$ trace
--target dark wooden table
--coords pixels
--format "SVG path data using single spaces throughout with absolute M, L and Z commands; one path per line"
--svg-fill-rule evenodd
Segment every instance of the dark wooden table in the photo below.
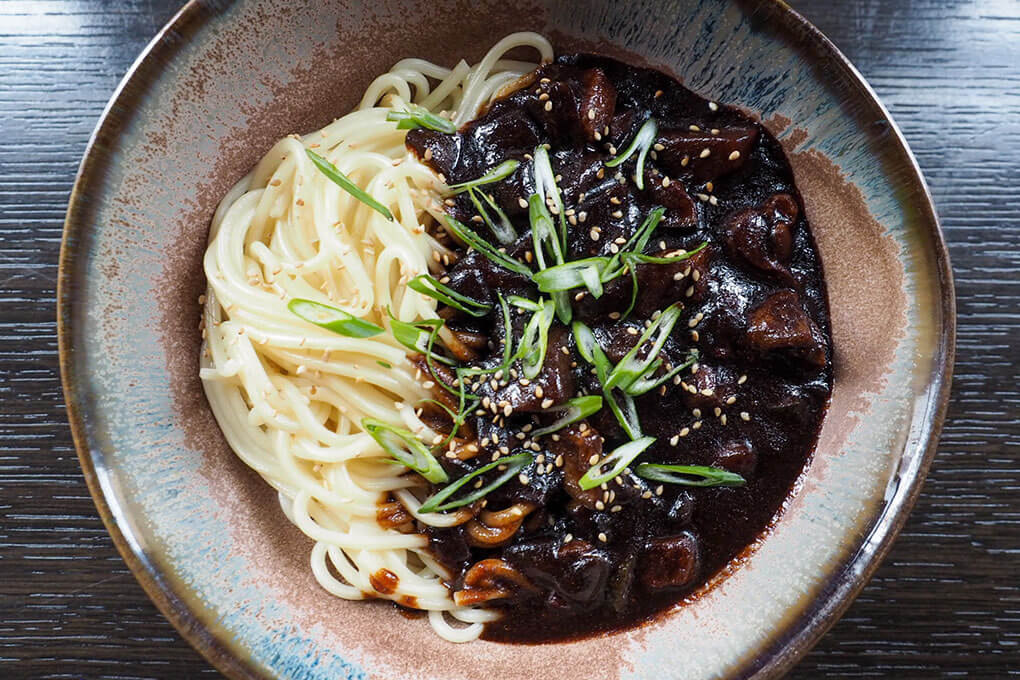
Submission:
M 800 0 L 793 3 L 846 53 L 873 85 L 905 133 L 931 185 L 951 250 L 958 294 L 959 336 L 953 399 L 938 454 L 917 507 L 886 562 L 849 612 L 794 671 L 795 678 L 944 677 L 997 678 L 1020 674 L 1020 242 L 1020 0 Z M 57 262 L 65 207 L 75 170 L 100 111 L 132 60 L 178 5 L 147 0 L 57 0 L 37 2 L 0 0 L 0 625 L 0 678 L 185 678 L 217 675 L 160 615 L 131 576 L 103 528 L 81 476 L 64 413 L 58 370 L 54 305 Z

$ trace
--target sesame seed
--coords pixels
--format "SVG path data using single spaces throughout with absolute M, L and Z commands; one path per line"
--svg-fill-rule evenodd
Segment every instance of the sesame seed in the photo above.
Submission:
M 521 208 L 526 208 L 528 207 L 528 203 L 524 198 L 520 197 L 518 199 L 518 203 Z
M 679 439 L 679 435 L 673 435 L 675 436 L 671 437 L 669 441 L 671 446 L 677 446 Z
M 721 414 L 721 408 L 716 406 L 713 410 L 714 415 L 718 418 Z
M 589 120 L 594 120 L 596 116 L 596 113 L 594 109 L 589 109 L 587 115 Z
M 719 110 L 718 109 L 718 104 L 713 101 L 709 101 L 711 102 L 708 102 L 708 106 L 712 112 Z
M 711 134 L 716 135 L 720 133 L 720 130 L 717 128 L 713 128 L 710 130 Z
M 523 485 L 528 485 L 530 481 L 529 477 L 522 473 L 518 475 L 518 477 L 519 482 Z
M 670 180 L 668 176 L 664 176 L 661 182 L 662 187 L 667 188 L 670 184 Z
M 603 531 L 598 534 L 598 540 L 604 543 L 608 540 L 606 535 Z
M 610 512 L 614 513 L 619 512 L 623 509 L 621 505 L 614 505 L 610 510 Z
M 696 421 L 692 424 L 691 429 L 696 430 L 700 429 L 702 425 L 702 420 L 697 420 L 699 421 Z
M 629 334 L 634 335 L 638 335 L 638 330 L 633 327 L 629 327 L 626 329 Z
M 513 409 L 511 405 L 509 404 L 508 404 L 504 407 L 503 412 L 504 416 L 508 417 L 513 413 Z
M 621 213 L 623 212 L 618 210 L 611 213 L 611 216 L 615 218 L 622 218 L 623 214 Z
M 541 385 L 537 385 L 534 391 L 537 398 L 542 398 L 544 395 L 544 391 Z
M 702 412 L 700 408 L 694 408 L 692 411 L 692 415 L 696 418 L 700 419 L 702 416 Z
M 598 241 L 600 237 L 600 234 L 598 229 L 592 228 L 589 233 L 590 238 L 594 241 Z
M 681 167 L 685 167 L 689 164 L 689 160 L 690 160 L 689 156 L 686 155 L 682 158 L 681 163 Z
M 554 462 L 556 467 L 562 467 L 564 459 L 563 458 L 562 454 L 556 456 L 556 458 Z M 558 434 L 553 436 L 558 437 Z
M 605 509 L 605 504 L 600 500 L 601 501 L 596 501 L 595 506 L 596 509 L 601 511 Z
M 553 107 L 553 105 L 551 101 L 546 101 L 545 105 L 544 107 L 545 111 L 551 111 Z
M 652 497 L 652 492 L 650 491 L 645 491 L 641 494 L 641 498 L 646 499 L 648 499 Z
M 580 211 L 577 216 L 579 221 L 583 223 L 584 222 L 586 221 L 587 217 L 587 212 L 585 211 Z
M 736 400 L 735 396 L 731 396 L 724 402 L 728 405 L 734 404 Z
M 694 286 L 690 286 L 685 292 L 685 297 L 692 297 L 694 292 Z
M 661 496 L 664 490 L 664 486 L 660 485 L 656 487 L 655 492 L 656 496 Z
M 430 147 L 426 149 L 423 155 L 423 159 L 426 161 L 431 160 L 433 156 L 433 153 Z
M 689 130 L 691 131 L 698 132 L 700 131 L 700 127 L 696 125 L 691 124 L 690 126 L 689 124 Z
M 701 274 L 700 270 L 693 270 L 692 277 L 692 278 L 694 282 L 698 282 L 701 278 Z
M 552 399 L 546 398 L 541 403 L 541 408 L 546 409 L 552 406 L 554 402 Z
M 709 203 L 714 206 L 718 205 L 718 201 L 717 196 L 713 195 L 709 197 Z
M 539 99 L 540 101 L 544 101 L 549 99 L 549 94 L 547 93 L 544 93 L 540 94 Z
M 733 150 L 735 151 L 731 152 L 729 156 L 728 155 L 729 160 L 733 161 L 739 159 L 741 154 L 739 150 Z
M 593 135 L 596 142 L 597 141 L 601 141 L 602 137 L 601 133 L 599 131 L 595 131 Z
M 709 200 L 709 196 L 707 194 L 701 193 L 695 193 L 696 196 L 700 201 L 705 202 Z
M 664 94 L 663 90 L 656 90 L 656 92 L 654 94 L 654 98 L 659 98 Z
M 738 385 L 744 384 L 746 382 L 747 378 L 746 374 L 740 376 L 737 382 Z
M 720 423 L 725 426 L 727 423 L 727 416 L 728 415 L 724 414 L 720 416 Z
M 599 462 L 599 457 L 597 454 L 593 454 L 589 457 L 588 462 L 591 467 Z
M 684 437 L 688 436 L 690 432 L 690 428 L 686 427 L 685 427 L 680 430 L 679 435 L 680 437 Z
M 700 158 L 706 158 L 710 156 L 711 152 L 709 148 L 704 148 L 699 155 Z
M 683 276 L 683 272 L 676 272 L 673 276 L 673 281 L 678 281 L 682 280 Z
M 572 541 L 573 539 L 573 535 L 569 533 L 567 534 L 566 534 L 563 541 L 564 543 L 568 543 Z
M 621 314 L 618 312 L 611 312 L 608 316 L 610 317 L 609 318 L 613 320 L 617 320 L 621 318 Z
M 742 411 L 740 414 L 740 418 L 745 421 L 745 422 L 750 420 L 750 415 L 747 411 Z

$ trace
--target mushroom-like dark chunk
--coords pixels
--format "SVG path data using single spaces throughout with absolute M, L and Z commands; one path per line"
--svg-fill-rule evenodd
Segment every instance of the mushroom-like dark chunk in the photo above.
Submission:
M 758 128 L 749 127 L 730 127 L 720 130 L 663 130 L 656 141 L 664 147 L 657 152 L 658 162 L 674 177 L 686 176 L 699 183 L 713 181 L 719 177 L 742 167 L 758 138 Z
M 639 578 L 644 587 L 649 590 L 684 587 L 693 581 L 698 572 L 700 564 L 700 553 L 697 539 L 691 534 L 686 532 L 678 535 L 651 539 L 646 544 L 640 563 Z
M 795 280 L 787 266 L 792 252 L 793 232 L 800 212 L 796 201 L 789 194 L 776 194 L 759 206 L 740 211 L 730 216 L 724 226 L 725 241 L 727 248 L 733 256 L 743 260 L 760 270 L 777 276 L 791 285 L 795 285 Z
M 736 394 L 736 378 L 731 370 L 709 364 L 702 363 L 698 366 L 698 371 L 685 377 L 682 382 L 684 403 L 691 408 L 699 408 L 704 411 L 722 407 L 727 399 Z M 707 418 L 711 414 L 706 412 L 702 415 Z
M 582 77 L 583 88 L 579 100 L 578 111 L 580 119 L 580 125 L 586 139 L 590 141 L 595 141 L 600 138 L 605 127 L 610 123 L 615 109 L 616 97 L 616 90 L 603 71 L 597 67 L 585 71 Z
M 552 456 L 557 459 L 562 455 L 563 469 L 563 485 L 568 494 L 579 504 L 589 510 L 594 510 L 603 492 L 598 488 L 583 491 L 579 485 L 579 480 L 592 465 L 591 460 L 602 459 L 602 438 L 590 425 L 583 432 L 576 425 L 560 431 L 558 440 L 548 440 L 546 443 Z
M 613 567 L 608 557 L 587 541 L 576 539 L 563 543 L 553 537 L 519 542 L 504 550 L 505 558 L 521 569 L 529 581 L 577 605 L 599 605 L 605 596 L 607 582 Z
M 680 181 L 672 180 L 654 168 L 650 164 L 645 167 L 644 179 L 646 188 L 651 194 L 653 201 L 666 209 L 661 226 L 665 228 L 688 229 L 698 226 L 698 209 L 696 204 Z
M 783 352 L 802 359 L 809 365 L 818 369 L 824 367 L 826 360 L 826 349 L 824 339 L 820 331 L 804 309 L 797 294 L 793 291 L 783 289 L 772 294 L 750 314 L 749 325 L 746 338 L 750 347 L 762 353 Z
M 569 333 L 563 326 L 555 325 L 549 331 L 547 348 L 543 365 L 538 375 L 524 384 L 519 380 L 508 381 L 506 385 L 493 390 L 491 381 L 484 381 L 482 388 L 476 393 L 481 397 L 488 396 L 496 403 L 507 402 L 513 411 L 525 413 L 540 412 L 564 403 L 575 395 L 575 385 L 573 373 L 570 365 L 571 357 L 563 352 L 563 348 L 567 347 L 569 342 Z
M 715 454 L 713 465 L 740 475 L 747 479 L 752 475 L 757 465 L 757 454 L 746 439 L 729 441 L 722 444 Z

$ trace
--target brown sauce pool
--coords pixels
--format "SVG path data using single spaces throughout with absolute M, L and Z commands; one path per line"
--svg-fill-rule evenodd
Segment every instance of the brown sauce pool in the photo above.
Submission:
M 619 361 L 656 314 L 679 301 L 684 311 L 659 356 L 680 365 L 693 347 L 699 351 L 697 370 L 635 399 L 642 432 L 657 439 L 636 461 L 714 466 L 742 475 L 747 484 L 733 487 L 695 487 L 649 481 L 626 471 L 603 488 L 581 491 L 577 482 L 594 460 L 629 440 L 608 408 L 552 436 L 530 439 L 527 432 L 554 419 L 549 409 L 579 394 L 600 394 L 601 385 L 581 356 L 569 328 L 554 322 L 542 371 L 533 381 L 481 379 L 473 392 L 493 404 L 509 404 L 512 415 L 505 417 L 480 409 L 464 424 L 478 453 L 441 459 L 452 480 L 493 461 L 494 457 L 529 451 L 533 458 L 520 474 L 469 508 L 475 518 L 454 528 L 427 528 L 432 554 L 456 576 L 449 583 L 456 600 L 501 609 L 504 617 L 486 627 L 484 638 L 525 643 L 570 639 L 636 625 L 675 604 L 713 576 L 762 532 L 779 510 L 815 446 L 832 387 L 832 347 L 825 285 L 819 258 L 789 164 L 777 140 L 760 125 L 733 108 L 708 102 L 662 73 L 594 55 L 570 55 L 538 69 L 528 81 L 453 135 L 422 129 L 410 131 L 406 144 L 450 183 L 473 180 L 508 158 L 522 161 L 514 174 L 485 188 L 521 236 L 506 251 L 519 256 L 532 247 L 526 200 L 536 189 L 530 157 L 538 145 L 547 144 L 568 217 L 567 260 L 614 254 L 657 205 L 667 209 L 644 252 L 652 256 L 708 245 L 685 262 L 637 265 L 638 293 L 633 313 L 621 319 L 632 295 L 630 276 L 611 281 L 600 299 L 570 292 L 574 316 L 589 325 L 611 361 Z M 496 294 L 538 297 L 534 283 L 463 247 L 446 268 L 444 281 L 457 292 L 496 306 Z M 520 337 L 527 315 L 515 314 L 508 330 L 498 312 L 477 319 L 448 308 L 440 311 L 458 339 L 467 365 L 498 365 L 505 337 Z M 636 187 L 634 159 L 609 169 L 603 165 L 621 151 L 650 116 L 659 123 L 655 144 L 644 165 L 644 190 Z M 466 194 L 459 194 L 447 210 L 482 235 L 491 238 Z

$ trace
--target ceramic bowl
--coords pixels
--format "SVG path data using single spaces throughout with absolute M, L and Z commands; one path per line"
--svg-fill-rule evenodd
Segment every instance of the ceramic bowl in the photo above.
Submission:
M 189 3 L 146 49 L 114 95 L 90 143 L 69 203 L 61 262 L 59 300 L 60 349 L 69 414 L 85 477 L 115 543 L 152 600 L 191 643 L 225 674 L 234 678 L 342 679 L 711 678 L 774 677 L 790 667 L 841 614 L 871 575 L 910 511 L 930 461 L 946 404 L 954 341 L 954 299 L 947 256 L 927 188 L 901 135 L 861 76 L 820 33 L 782 3 L 701 1 L 475 1 L 210 0 Z M 418 56 L 451 65 L 459 58 L 477 59 L 502 35 L 522 28 L 543 31 L 561 51 L 590 48 L 667 70 L 705 97 L 741 106 L 762 120 L 783 142 L 804 197 L 828 279 L 835 347 L 836 384 L 817 452 L 772 529 L 688 603 L 647 625 L 606 638 L 534 647 L 480 642 L 455 646 L 434 635 L 425 621 L 403 617 L 388 604 L 343 602 L 324 593 L 310 575 L 307 540 L 285 521 L 270 489 L 231 454 L 217 428 L 197 379 L 199 296 L 205 286 L 200 262 L 211 216 L 218 199 L 281 135 L 314 130 L 352 108 L 371 79 L 403 57 Z

